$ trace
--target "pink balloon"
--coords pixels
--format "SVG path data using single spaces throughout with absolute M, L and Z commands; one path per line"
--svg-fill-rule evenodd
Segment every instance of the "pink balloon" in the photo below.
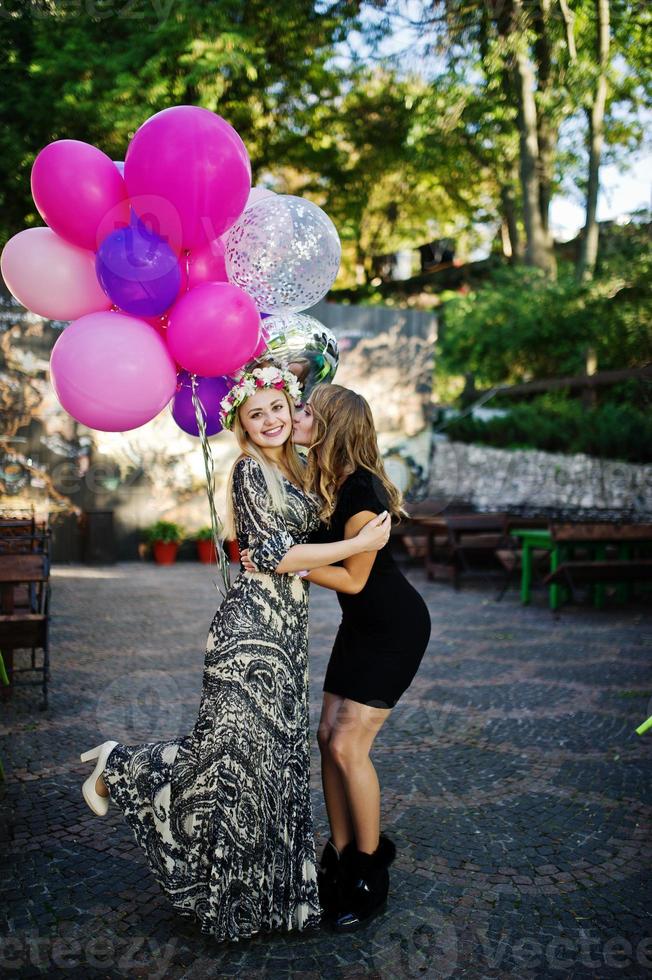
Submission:
M 180 298 L 170 311 L 167 332 L 168 349 L 177 362 L 187 371 L 207 377 L 231 374 L 247 362 L 259 342 L 260 316 L 252 299 L 241 289 L 228 283 L 207 282 L 200 284 Z
M 183 248 L 197 248 L 216 238 L 232 225 L 243 211 L 251 185 L 251 168 L 246 148 L 236 131 L 219 115 L 198 106 L 181 105 L 162 110 L 151 117 L 138 129 L 129 146 L 125 161 L 125 179 L 129 195 L 139 214 L 138 195 L 153 195 L 152 207 L 159 223 L 158 233 L 173 245 L 174 230 L 170 227 L 170 216 L 155 203 L 156 196 L 168 201 L 178 213 L 182 229 Z
M 226 270 L 224 254 L 225 254 L 224 243 L 218 238 L 202 247 L 192 250 L 188 257 L 188 289 L 193 288 L 200 283 L 210 281 L 224 282 L 228 281 Z
M 33 164 L 31 175 L 32 192 L 37 209 L 49 226 L 60 236 L 74 244 L 87 249 L 96 249 L 107 234 L 129 223 L 129 205 L 125 184 L 114 162 L 98 148 L 82 141 L 65 139 L 52 142 L 39 152 Z M 109 214 L 111 227 L 107 227 L 106 219 Z
M 166 313 L 159 316 L 147 317 L 134 317 L 133 315 L 114 307 L 114 311 L 121 316 L 125 316 L 131 318 L 138 319 L 152 327 L 167 345 L 167 332 L 168 318 Z
M 157 333 L 165 343 L 167 349 L 167 330 L 168 320 L 167 315 L 160 316 L 162 317 L 145 318 L 145 320 L 151 327 L 155 329 Z
M 23 230 L 8 241 L 2 253 L 0 264 L 2 275 L 9 289 L 18 301 L 33 312 L 48 319 L 71 320 L 89 313 L 110 309 L 111 302 L 99 285 L 95 271 L 95 256 L 93 252 L 74 245 L 55 234 L 50 228 L 38 227 Z
M 70 324 L 60 335 L 53 348 L 50 361 L 51 381 L 61 405 L 75 419 L 88 427 L 104 431 L 126 431 L 143 425 L 155 417 L 167 404 L 176 392 L 176 371 L 175 364 L 163 341 L 152 327 L 137 318 L 114 312 L 102 312 L 84 316 Z

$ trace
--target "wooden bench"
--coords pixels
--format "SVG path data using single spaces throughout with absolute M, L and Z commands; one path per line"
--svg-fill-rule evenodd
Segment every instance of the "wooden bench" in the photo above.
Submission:
M 552 587 L 565 585 L 574 599 L 574 589 L 580 585 L 594 585 L 595 605 L 599 608 L 603 605 L 605 596 L 605 584 L 619 585 L 621 598 L 625 598 L 624 587 L 635 582 L 652 580 L 652 558 L 648 557 L 652 544 L 652 524 L 624 524 L 600 522 L 592 524 L 565 524 L 551 525 L 551 534 L 555 545 L 551 570 L 544 581 Z M 580 559 L 577 554 L 578 550 L 586 552 Z
M 48 692 L 47 687 L 50 676 L 49 651 L 49 605 L 50 601 L 49 558 L 46 553 L 0 555 L 0 645 L 7 671 L 10 686 L 2 689 L 3 697 L 11 696 L 14 674 L 36 671 L 42 675 L 40 680 L 24 681 L 25 684 L 39 684 L 42 688 L 43 699 L 40 707 L 42 711 L 48 707 Z M 14 652 L 18 649 L 29 649 L 31 653 L 31 667 L 14 668 Z M 16 602 L 19 587 L 25 585 L 29 588 L 29 601 L 27 607 Z M 43 649 L 43 661 L 41 666 L 36 666 L 36 649 Z
M 652 559 L 626 560 L 613 559 L 592 561 L 574 560 L 564 561 L 544 578 L 544 584 L 548 585 L 562 582 L 567 585 L 572 595 L 578 585 L 603 583 L 608 584 L 615 584 L 625 582 L 647 581 L 652 580 Z
M 443 526 L 430 528 L 428 539 L 428 548 L 426 556 L 426 570 L 429 580 L 443 576 L 453 583 L 455 589 L 459 589 L 461 575 L 481 571 L 485 573 L 488 567 L 497 565 L 496 550 L 509 544 L 507 534 L 509 516 L 505 513 L 482 514 L 477 513 L 443 514 Z M 446 536 L 442 541 L 441 529 L 445 528 Z
M 13 528 L 8 527 L 0 522 L 0 554 L 24 554 L 50 552 L 51 530 L 43 525 L 38 525 L 34 528 L 29 527 Z
M 17 535 L 5 536 L 4 528 L 0 525 L 0 555 L 46 554 L 49 558 L 51 533 L 46 527 L 31 534 L 31 528 L 26 529 L 25 533 L 21 533 Z M 25 583 L 16 585 L 14 592 L 13 601 L 15 610 L 28 610 L 34 606 L 36 588 L 35 583 Z

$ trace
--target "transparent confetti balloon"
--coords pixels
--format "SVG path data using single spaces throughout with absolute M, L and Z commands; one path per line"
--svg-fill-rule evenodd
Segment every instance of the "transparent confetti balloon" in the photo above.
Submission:
M 315 318 L 304 314 L 292 313 L 267 317 L 264 321 L 264 326 L 267 333 L 266 349 L 248 363 L 243 370 L 250 371 L 255 367 L 271 363 L 296 374 L 302 386 L 302 400 L 307 399 L 314 386 L 319 383 L 332 381 L 338 366 L 339 354 L 337 341 L 333 333 Z
M 245 210 L 226 236 L 225 260 L 229 280 L 251 295 L 260 311 L 272 314 L 298 312 L 312 306 L 325 296 L 335 280 L 340 265 L 341 247 L 336 227 L 324 211 L 312 202 L 292 195 L 275 195 L 258 200 L 254 206 Z

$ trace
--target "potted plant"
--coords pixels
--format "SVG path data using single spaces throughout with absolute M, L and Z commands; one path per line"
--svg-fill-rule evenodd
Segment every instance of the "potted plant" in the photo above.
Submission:
M 203 563 L 212 564 L 216 564 L 216 553 L 212 530 L 210 526 L 206 526 L 199 529 L 194 535 L 197 545 L 197 550 L 199 561 Z
M 198 530 L 194 535 L 197 545 L 198 556 L 200 561 L 206 563 L 217 563 L 217 558 L 211 528 L 207 526 Z M 225 548 L 230 560 L 236 562 L 240 562 L 240 554 L 237 541 L 235 539 L 222 542 Z
M 154 558 L 157 563 L 167 565 L 175 563 L 180 542 L 183 540 L 184 532 L 180 526 L 172 522 L 160 520 L 146 529 L 146 539 L 151 544 Z

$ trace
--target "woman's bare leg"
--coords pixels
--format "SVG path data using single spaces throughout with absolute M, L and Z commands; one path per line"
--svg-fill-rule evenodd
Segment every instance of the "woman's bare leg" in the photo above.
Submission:
M 378 848 L 380 829 L 380 788 L 377 774 L 369 756 L 375 737 L 391 713 L 391 709 L 374 708 L 345 698 L 338 708 L 336 721 L 328 743 L 328 756 L 339 773 L 343 786 L 358 850 L 371 854 Z
M 353 839 L 353 828 L 345 789 L 340 770 L 331 755 L 329 745 L 335 723 L 344 698 L 324 691 L 320 720 L 317 735 L 321 756 L 321 767 L 322 785 L 333 843 L 339 852 Z

